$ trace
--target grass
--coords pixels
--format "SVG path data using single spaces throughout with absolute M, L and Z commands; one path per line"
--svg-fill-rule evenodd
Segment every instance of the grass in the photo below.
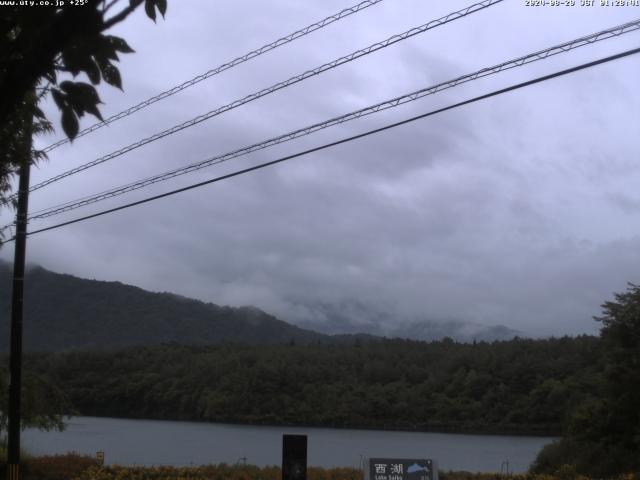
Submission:
M 281 470 L 277 467 L 259 467 L 248 465 L 236 466 L 223 464 L 192 467 L 142 467 L 100 466 L 94 457 L 72 453 L 63 455 L 45 456 L 38 457 L 26 455 L 24 459 L 21 480 L 281 480 Z M 586 477 L 578 475 L 569 467 L 560 469 L 553 475 L 540 475 L 528 474 L 504 475 L 493 473 L 440 472 L 440 480 L 592 480 Z M 308 467 L 307 480 L 363 480 L 362 471 L 351 468 L 336 468 L 328 469 L 316 467 Z M 0 480 L 6 479 L 6 454 L 0 449 Z M 637 476 L 630 474 L 613 480 L 640 480 Z

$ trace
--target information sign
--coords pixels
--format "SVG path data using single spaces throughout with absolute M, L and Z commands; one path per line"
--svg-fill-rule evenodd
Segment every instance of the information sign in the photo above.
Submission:
M 437 480 L 437 475 L 434 475 L 434 462 L 429 459 L 402 459 L 380 458 L 369 458 L 369 480 Z

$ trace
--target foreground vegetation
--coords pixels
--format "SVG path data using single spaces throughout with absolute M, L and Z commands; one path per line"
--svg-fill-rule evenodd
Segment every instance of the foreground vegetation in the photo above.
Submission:
M 78 477 L 91 467 L 97 466 L 95 458 L 74 453 L 70 453 L 65 455 L 45 456 L 35 457 L 23 452 L 21 455 L 22 474 L 21 479 L 26 480 L 69 480 Z M 6 450 L 0 447 L 0 479 L 3 480 L 7 477 L 6 461 L 7 462 Z
M 281 469 L 275 466 L 261 468 L 249 465 L 235 466 L 223 464 L 192 467 L 141 467 L 99 466 L 93 457 L 85 456 L 71 453 L 66 455 L 35 457 L 27 457 L 23 467 L 23 480 L 200 480 L 281 480 Z M 462 472 L 440 472 L 440 480 L 592 480 L 588 477 L 577 475 L 571 467 L 563 466 L 552 475 L 544 474 L 504 475 L 487 473 L 477 474 Z M 362 470 L 350 468 L 337 468 L 327 469 L 315 467 L 308 467 L 307 480 L 363 480 Z M 632 474 L 618 476 L 611 480 L 638 480 Z M 0 479 L 4 479 L 6 474 L 4 465 L 0 465 Z
M 602 477 L 624 472 L 634 472 L 640 479 L 640 286 L 630 284 L 626 292 L 615 295 L 615 300 L 603 303 L 603 316 L 595 318 L 602 324 L 600 340 L 600 366 L 596 372 L 594 388 L 575 409 L 570 410 L 565 423 L 563 439 L 546 447 L 540 452 L 533 468 L 534 471 L 551 471 L 560 464 L 567 463 L 573 465 L 576 471 Z
M 88 469 L 74 480 L 177 480 L 190 479 L 205 480 L 281 480 L 281 470 L 276 467 L 261 468 L 249 466 L 236 467 L 232 466 L 221 465 L 217 466 L 189 467 L 184 468 L 166 467 L 147 468 L 141 467 L 130 468 L 122 467 L 93 467 Z M 553 475 L 541 474 L 502 475 L 495 473 L 474 474 L 465 472 L 440 472 L 440 480 L 592 480 L 587 477 L 578 475 L 569 468 L 564 468 Z M 363 480 L 363 474 L 360 470 L 348 468 L 341 468 L 327 469 L 311 467 L 307 473 L 307 480 Z M 638 480 L 633 474 L 617 476 L 614 480 Z

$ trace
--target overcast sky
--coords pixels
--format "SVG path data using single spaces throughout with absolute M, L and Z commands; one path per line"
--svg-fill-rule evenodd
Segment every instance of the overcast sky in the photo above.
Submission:
M 155 291 L 168 291 L 220 304 L 255 305 L 288 321 L 323 320 L 315 306 L 357 303 L 399 322 L 409 319 L 456 319 L 492 325 L 500 323 L 533 335 L 596 333 L 600 304 L 640 278 L 640 92 L 638 55 L 500 96 L 250 174 L 100 218 L 32 236 L 28 244 L 28 260 L 55 271 L 104 280 L 117 280 Z M 32 194 L 31 212 L 219 154 L 405 93 L 640 17 L 639 7 L 580 7 L 527 7 L 524 0 L 507 0 L 490 8 L 422 34 L 251 103 Z M 166 20 L 153 25 L 140 10 L 112 33 L 125 37 L 137 53 L 123 56 L 121 64 L 125 93 L 105 85 L 99 88 L 105 117 L 355 3 L 343 0 L 289 1 L 170 0 Z M 464 1 L 385 0 L 380 4 L 215 77 L 56 151 L 32 173 L 32 184 L 350 52 L 473 3 Z M 524 80 L 639 46 L 640 32 L 635 32 L 442 92 L 404 106 L 343 125 L 74 212 L 31 224 L 32 230 L 172 189 L 371 129 Z M 13 246 L 4 246 L 0 258 L 12 259 Z M 44 147 L 62 134 L 39 140 Z M 58 124 L 58 113 L 49 105 L 48 110 Z M 5 210 L 2 224 L 12 219 Z

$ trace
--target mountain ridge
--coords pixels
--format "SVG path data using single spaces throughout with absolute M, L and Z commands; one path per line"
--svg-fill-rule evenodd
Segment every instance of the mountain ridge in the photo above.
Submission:
M 328 336 L 291 325 L 255 307 L 237 307 L 221 306 L 164 292 L 158 293 L 122 283 L 83 279 L 67 274 L 54 273 L 39 266 L 31 266 L 26 273 L 24 324 L 24 342 L 26 351 L 58 351 L 72 349 L 108 349 L 142 345 L 157 345 L 165 343 L 201 344 L 234 343 L 278 344 L 290 342 L 307 343 L 327 340 Z M 7 321 L 0 322 L 0 351 L 6 351 L 8 346 L 11 280 L 11 267 L 5 263 L 0 265 L 0 313 Z
M 446 319 L 438 320 L 418 315 L 402 315 L 383 308 L 377 309 L 356 300 L 346 300 L 337 305 L 319 302 L 304 307 L 313 312 L 312 319 L 304 319 L 294 322 L 298 326 L 325 334 L 354 334 L 364 331 L 371 335 L 379 337 L 396 338 L 420 341 L 437 341 L 447 337 L 460 342 L 509 340 L 515 337 L 529 337 L 524 332 L 512 329 L 503 325 L 488 325 L 455 319 Z
M 309 343 L 352 343 L 358 341 L 378 341 L 385 337 L 390 337 L 429 341 L 450 337 L 457 341 L 488 341 L 509 339 L 521 333 L 503 326 L 485 327 L 480 334 L 464 335 L 463 331 L 473 324 L 466 322 L 437 322 L 429 321 L 403 322 L 390 329 L 380 329 L 379 314 L 359 305 L 360 315 L 374 320 L 367 324 L 360 321 L 350 325 L 349 309 L 341 310 L 339 306 L 325 308 L 325 314 L 332 319 L 323 329 L 321 324 L 287 322 L 254 306 L 231 307 L 218 305 L 169 292 L 151 292 L 139 287 L 120 282 L 80 278 L 69 274 L 52 272 L 39 265 L 30 265 L 26 272 L 25 299 L 24 345 L 26 351 L 61 351 L 73 349 L 99 350 L 173 343 L 199 345 L 227 343 L 260 344 Z M 0 315 L 7 320 L 0 322 L 0 352 L 8 350 L 11 280 L 11 265 L 0 260 Z M 354 326 L 365 327 L 365 331 L 357 330 Z

